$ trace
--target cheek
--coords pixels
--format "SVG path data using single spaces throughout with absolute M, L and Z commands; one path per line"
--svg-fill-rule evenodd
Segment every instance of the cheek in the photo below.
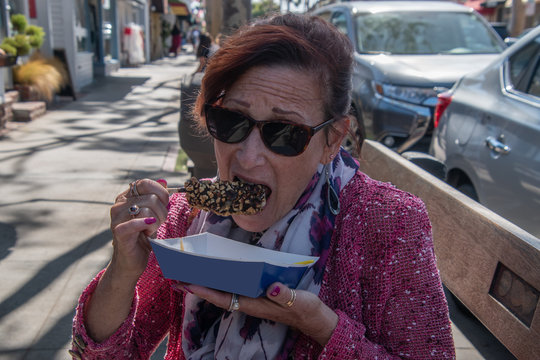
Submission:
M 218 168 L 218 170 L 224 174 L 226 173 L 226 170 L 229 166 L 232 157 L 233 151 L 231 145 L 221 143 L 214 139 L 214 151 Z
M 316 171 L 319 161 L 313 157 L 307 158 L 301 157 L 292 162 L 287 161 L 282 163 L 277 167 L 275 172 L 278 176 L 279 202 L 283 204 L 287 203 L 290 210 L 299 198 L 309 183 Z

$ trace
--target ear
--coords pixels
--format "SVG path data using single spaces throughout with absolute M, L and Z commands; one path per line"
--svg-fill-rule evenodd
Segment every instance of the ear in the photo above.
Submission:
M 326 164 L 332 161 L 334 157 L 338 154 L 341 144 L 347 133 L 349 129 L 350 125 L 350 118 L 347 116 L 345 116 L 331 124 L 332 128 L 328 130 L 328 135 L 321 160 L 321 164 Z

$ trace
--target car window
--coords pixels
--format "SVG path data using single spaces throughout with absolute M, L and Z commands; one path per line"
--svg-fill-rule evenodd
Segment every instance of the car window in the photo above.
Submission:
M 528 92 L 530 94 L 537 97 L 540 97 L 540 65 L 538 62 L 536 65 L 536 69 L 532 78 L 531 85 Z
M 492 33 L 488 26 L 475 13 L 433 12 L 402 12 L 395 11 L 386 13 L 359 13 L 355 19 L 358 47 L 360 52 L 375 53 L 408 54 L 461 54 L 500 53 L 503 49 L 496 34 Z
M 341 32 L 347 35 L 348 33 L 347 26 L 347 22 L 346 15 L 342 12 L 338 11 L 333 14 L 333 15 L 330 22 Z
M 509 58 L 510 80 L 513 88 L 518 91 L 525 93 L 529 93 L 536 96 L 540 96 L 540 80 L 539 69 L 540 47 L 540 35 L 519 51 L 514 54 Z

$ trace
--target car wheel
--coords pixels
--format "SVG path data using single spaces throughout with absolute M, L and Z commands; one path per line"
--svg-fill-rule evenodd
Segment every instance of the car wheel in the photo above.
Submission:
M 364 139 L 364 133 L 363 122 L 361 116 L 354 106 L 351 106 L 350 114 L 350 128 L 342 143 L 343 146 L 353 157 L 358 158 L 360 155 L 361 146 Z
M 473 185 L 469 183 L 464 183 L 457 186 L 456 189 L 472 199 L 476 201 L 478 201 L 478 198 L 477 193 Z

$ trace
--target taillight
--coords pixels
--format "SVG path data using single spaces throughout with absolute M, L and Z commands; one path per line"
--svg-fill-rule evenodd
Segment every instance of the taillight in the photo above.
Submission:
M 438 127 L 439 123 L 440 120 L 444 112 L 450 104 L 452 100 L 452 94 L 449 92 L 445 92 L 438 94 L 437 98 L 438 98 L 434 114 L 434 128 Z

